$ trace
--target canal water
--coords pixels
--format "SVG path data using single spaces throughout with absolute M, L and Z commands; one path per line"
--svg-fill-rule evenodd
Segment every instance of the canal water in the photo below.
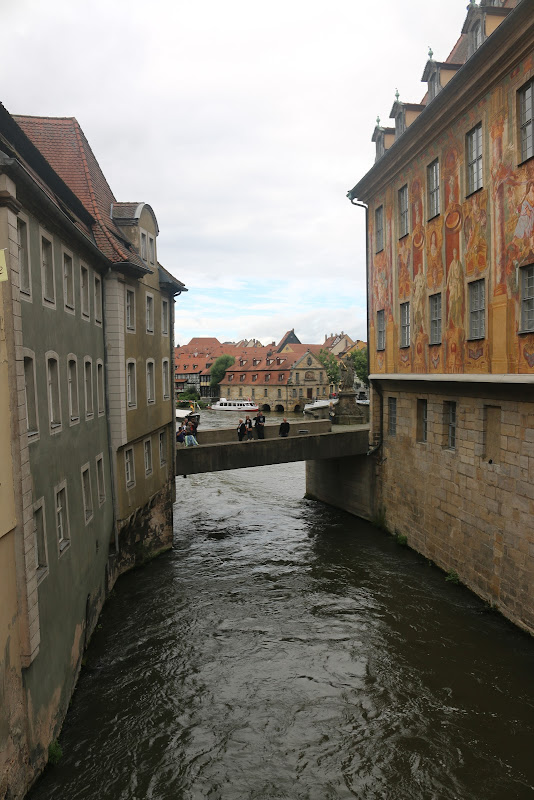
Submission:
M 94 635 L 60 740 L 64 755 L 58 767 L 49 768 L 32 793 L 32 800 L 259 800 L 531 800 L 534 796 L 534 642 L 487 608 L 462 587 L 445 582 L 442 572 L 373 526 L 344 513 L 305 499 L 304 463 L 177 478 L 174 550 L 119 580 Z

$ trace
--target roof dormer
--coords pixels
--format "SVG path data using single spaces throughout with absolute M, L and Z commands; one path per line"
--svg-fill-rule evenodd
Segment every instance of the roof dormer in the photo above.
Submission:
M 396 94 L 396 100 L 392 107 L 389 117 L 395 120 L 395 139 L 397 139 L 415 120 L 424 109 L 425 105 L 419 104 L 405 103 L 399 100 L 399 93 L 397 89 Z
M 372 140 L 376 145 L 376 154 L 375 161 L 379 160 L 391 146 L 395 140 L 395 128 L 384 128 L 380 126 L 380 118 L 377 117 L 375 129 L 373 133 Z
M 429 59 L 426 64 L 421 80 L 428 83 L 428 100 L 429 102 L 435 98 L 439 92 L 443 89 L 456 73 L 456 71 L 463 65 L 459 63 L 437 62 L 433 60 L 433 52 L 430 48 L 428 53 Z
M 467 16 L 462 29 L 462 33 L 468 35 L 468 56 L 470 57 L 496 29 L 507 15 L 514 9 L 510 8 L 503 8 L 501 0 L 481 0 L 480 5 L 477 5 L 474 0 L 470 0 Z

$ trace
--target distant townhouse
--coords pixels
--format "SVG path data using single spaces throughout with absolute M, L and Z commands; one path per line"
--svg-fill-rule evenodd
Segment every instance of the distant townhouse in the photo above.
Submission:
M 72 694 L 84 651 L 107 593 L 119 573 L 143 558 L 171 545 L 172 525 L 174 416 L 171 377 L 174 296 L 186 288 L 156 263 L 157 224 L 151 208 L 142 204 L 120 204 L 114 220 L 115 199 L 76 120 L 11 116 L 0 106 L 0 408 L 3 412 L 0 424 L 11 432 L 7 440 L 2 437 L 0 471 L 0 684 L 17 688 L 0 707 L 0 782 L 6 774 L 8 797 L 21 798 L 38 770 L 46 763 L 48 743 L 56 737 Z M 135 364 L 135 382 L 128 365 Z

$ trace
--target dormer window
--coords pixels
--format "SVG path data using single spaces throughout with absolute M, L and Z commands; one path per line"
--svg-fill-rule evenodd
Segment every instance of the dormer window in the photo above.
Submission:
M 234 375 L 232 374 L 230 374 L 228 378 L 229 382 L 233 381 L 234 379 Z
M 402 109 L 395 115 L 395 131 L 396 137 L 400 136 L 406 130 L 406 126 L 405 115 L 404 109 Z
M 258 375 L 256 374 L 255 373 L 252 377 L 252 381 L 255 382 L 257 381 Z
M 480 21 L 478 21 L 471 30 L 471 36 L 473 51 L 474 52 L 480 47 L 483 41 L 483 36 L 482 25 Z
M 435 98 L 440 89 L 438 71 L 437 73 L 437 69 L 430 77 L 428 82 L 428 86 L 429 98 L 431 100 Z
M 267 373 L 265 376 L 265 382 L 269 382 L 271 377 L 270 373 Z
M 245 381 L 245 376 L 246 378 L 245 374 L 241 374 L 243 375 L 240 375 L 240 381 L 243 382 Z

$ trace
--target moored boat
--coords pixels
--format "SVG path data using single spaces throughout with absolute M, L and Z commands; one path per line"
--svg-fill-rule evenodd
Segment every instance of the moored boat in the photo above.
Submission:
M 302 413 L 313 412 L 320 409 L 329 408 L 331 404 L 334 405 L 338 403 L 338 398 L 332 398 L 334 399 L 317 400 L 311 403 L 306 404 Z
M 252 412 L 256 412 L 259 410 L 259 406 L 251 400 L 244 400 L 238 399 L 234 400 L 230 400 L 221 397 L 217 402 L 211 405 L 211 410 L 222 411 L 228 411 L 244 413 Z

